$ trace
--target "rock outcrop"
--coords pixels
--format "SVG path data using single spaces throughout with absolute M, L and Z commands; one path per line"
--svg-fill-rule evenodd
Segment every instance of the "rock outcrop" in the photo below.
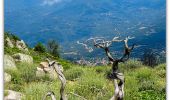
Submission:
M 18 53 L 16 54 L 14 54 L 13 57 L 16 62 L 22 62 L 29 63 L 33 63 L 33 59 L 32 56 L 26 55 L 27 54 Z
M 37 67 L 36 76 L 37 77 L 42 77 L 46 75 L 49 76 L 50 79 L 54 80 L 58 78 L 58 76 L 54 69 L 52 68 L 47 68 L 43 69 L 39 67 Z
M 4 55 L 4 68 L 7 69 L 5 68 L 10 68 L 11 69 L 16 68 L 15 62 L 13 58 L 12 57 L 8 55 Z
M 42 77 L 46 75 L 48 75 L 50 78 L 51 79 L 55 80 L 56 78 L 57 80 L 58 76 L 54 69 L 49 67 L 48 65 L 50 64 L 47 62 L 41 62 L 39 66 L 38 68 L 37 66 L 36 76 L 38 77 Z M 63 68 L 62 65 L 58 65 L 61 69 L 63 72 Z
M 16 47 L 21 50 L 28 51 L 28 49 L 24 41 L 22 40 L 20 41 L 16 41 Z
M 48 65 L 50 64 L 47 62 L 41 62 L 39 67 L 43 69 L 46 68 L 50 67 Z
M 4 97 L 4 100 L 21 100 L 21 99 L 23 95 L 22 93 L 11 90 L 6 90 L 5 92 L 9 93 L 8 94 L 8 95 Z
M 5 40 L 5 45 L 6 43 L 7 47 L 14 48 L 15 47 L 19 49 L 19 50 L 26 51 L 27 53 L 28 49 L 24 41 L 22 40 L 15 40 L 17 41 L 10 39 L 8 36 Z
M 11 75 L 5 72 L 4 75 L 4 82 L 7 83 L 11 81 Z
M 8 36 L 5 40 L 7 46 L 11 48 L 15 47 L 14 46 L 12 42 Z

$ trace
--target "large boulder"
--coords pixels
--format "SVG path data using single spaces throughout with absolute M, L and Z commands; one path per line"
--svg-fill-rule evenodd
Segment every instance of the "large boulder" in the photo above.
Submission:
M 49 67 L 47 68 L 45 68 L 37 67 L 36 73 L 36 77 L 42 77 L 46 75 L 49 76 L 50 79 L 54 80 L 58 78 L 58 76 L 54 69 Z
M 54 80 L 58 78 L 58 76 L 53 67 L 49 67 L 48 65 L 50 64 L 47 62 L 41 62 L 39 66 L 38 68 L 37 66 L 36 76 L 38 77 L 42 77 L 46 75 L 48 75 L 50 79 L 53 79 Z M 57 63 L 58 67 L 62 70 L 60 71 L 63 71 L 63 69 L 62 65 L 58 64 Z
M 8 36 L 5 40 L 7 46 L 11 48 L 15 47 L 14 46 L 12 42 Z
M 5 72 L 4 75 L 4 79 L 5 83 L 7 83 L 11 81 L 11 75 Z
M 7 68 L 11 69 L 16 68 L 15 62 L 13 58 L 12 57 L 8 55 L 4 55 L 4 68 L 6 69 Z
M 28 49 L 24 41 L 22 40 L 20 41 L 16 41 L 16 47 L 21 50 L 28 51 Z
M 49 67 L 49 63 L 47 62 L 42 62 L 38 65 L 41 65 L 39 67 L 43 69 L 44 68 L 48 68 Z
M 4 97 L 4 100 L 22 100 L 20 99 L 24 96 L 23 95 L 22 93 L 11 90 L 7 90 L 4 92 L 7 92 L 7 96 Z
M 14 54 L 13 57 L 16 62 L 22 62 L 29 63 L 33 63 L 33 59 L 32 56 L 26 55 L 27 54 L 18 53 L 16 54 Z

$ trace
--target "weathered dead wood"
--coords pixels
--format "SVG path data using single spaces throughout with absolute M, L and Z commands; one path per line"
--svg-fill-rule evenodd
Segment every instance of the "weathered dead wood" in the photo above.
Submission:
M 60 95 L 60 100 L 67 100 L 67 98 L 64 89 L 65 91 L 66 81 L 64 74 L 63 76 L 62 68 L 60 68 L 60 66 L 57 62 L 53 61 L 51 61 L 51 62 L 47 59 L 49 63 L 49 67 L 55 68 L 54 69 L 56 73 L 57 73 L 59 78 L 61 82 Z M 44 98 L 45 98 L 45 99 L 42 100 L 45 100 L 46 99 L 47 96 L 51 96 L 52 100 L 56 100 L 54 92 L 48 92 Z
M 68 99 L 65 93 L 66 79 L 63 73 L 63 69 L 61 68 L 62 66 L 58 63 L 54 61 L 50 61 L 49 59 L 45 59 L 49 62 L 49 67 L 52 67 L 58 75 L 59 78 L 61 82 L 60 95 L 60 100 L 67 100 Z M 56 100 L 56 99 L 55 95 L 53 91 L 51 91 L 47 92 L 47 93 L 42 100 L 46 100 L 47 97 L 50 96 L 52 100 Z M 75 95 L 76 96 L 82 99 L 83 100 L 87 100 L 87 99 L 77 94 L 70 92 L 69 94 Z
M 45 97 L 41 100 L 47 100 L 45 99 L 49 96 L 51 96 L 51 98 L 52 100 L 56 100 L 56 98 L 54 92 L 50 91 L 44 96 Z
M 93 40 L 94 44 L 95 47 L 103 49 L 105 51 L 106 55 L 111 63 L 112 63 L 112 70 L 111 77 L 113 80 L 115 89 L 114 94 L 111 99 L 112 100 L 123 100 L 124 98 L 124 84 L 125 82 L 123 73 L 120 73 L 118 70 L 118 65 L 120 62 L 124 62 L 128 60 L 131 52 L 133 50 L 135 45 L 133 44 L 130 48 L 128 45 L 128 41 L 129 39 L 133 39 L 135 37 L 128 37 L 130 36 L 126 37 L 125 39 L 119 39 L 119 37 L 114 37 L 112 40 L 108 41 L 107 39 L 107 41 L 103 39 L 91 38 Z M 124 53 L 122 57 L 120 58 L 113 58 L 110 52 L 109 48 L 113 42 L 124 42 Z M 119 83 L 117 82 L 119 79 Z

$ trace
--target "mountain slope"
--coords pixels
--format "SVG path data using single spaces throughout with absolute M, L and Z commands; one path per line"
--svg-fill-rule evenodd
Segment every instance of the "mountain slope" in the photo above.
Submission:
M 91 37 L 102 36 L 109 38 L 119 35 L 119 31 L 123 37 L 128 35 L 135 36 L 136 38 L 135 42 L 141 45 L 147 45 L 147 47 L 151 47 L 155 49 L 159 49 L 160 51 L 165 48 L 165 31 L 166 21 L 165 23 L 166 17 L 165 7 L 166 5 L 165 0 L 134 0 L 130 1 L 124 0 L 104 0 L 106 1 L 98 0 L 99 1 L 93 0 L 42 0 L 44 1 L 38 0 L 31 0 L 27 1 L 23 0 L 16 0 L 12 1 L 8 0 L 5 0 L 5 30 L 10 31 L 17 34 L 18 36 L 22 38 L 31 46 L 35 45 L 39 41 L 46 43 L 50 39 L 55 39 L 60 43 L 64 52 L 69 52 L 73 51 L 82 53 L 78 48 L 84 49 L 80 46 L 75 45 L 77 40 L 83 41 Z M 154 43 L 149 43 L 152 41 Z M 63 45 L 68 45 L 66 46 L 62 46 Z

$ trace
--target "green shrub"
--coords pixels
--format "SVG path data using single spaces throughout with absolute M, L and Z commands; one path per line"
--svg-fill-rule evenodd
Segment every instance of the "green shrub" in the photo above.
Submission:
M 56 57 L 60 57 L 59 52 L 59 47 L 58 43 L 54 40 L 49 40 L 47 44 L 47 51 L 51 54 Z
M 39 52 L 44 53 L 46 50 L 45 46 L 41 43 L 38 43 L 34 48 L 34 50 Z

